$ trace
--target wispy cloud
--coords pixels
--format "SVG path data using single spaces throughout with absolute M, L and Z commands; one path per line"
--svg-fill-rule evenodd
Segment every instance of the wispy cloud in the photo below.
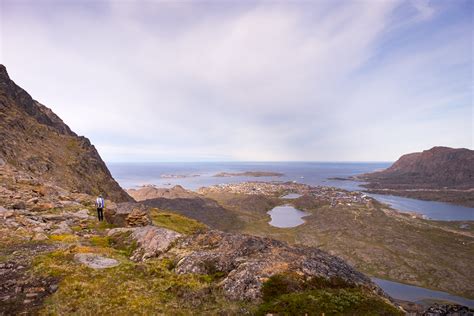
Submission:
M 239 3 L 205 2 L 76 2 L 59 6 L 56 2 L 3 2 L 1 60 L 8 68 L 11 76 L 41 102 L 53 108 L 74 130 L 89 137 L 107 160 L 392 160 L 403 153 L 436 145 L 472 148 L 472 21 L 465 11 L 470 2 L 455 1 L 451 4 L 423 1 L 371 1 L 338 2 L 330 1 L 279 3 L 273 2 Z

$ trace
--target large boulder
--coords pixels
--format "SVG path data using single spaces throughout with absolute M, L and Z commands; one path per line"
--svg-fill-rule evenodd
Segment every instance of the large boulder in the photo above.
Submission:
M 158 256 L 168 250 L 178 238 L 180 238 L 182 235 L 172 230 L 149 225 L 149 226 L 130 228 L 118 228 L 112 229 L 108 232 L 108 236 L 112 238 L 122 238 L 124 234 L 128 234 L 127 239 L 135 243 L 136 247 L 132 254 L 131 259 L 135 261 L 141 261 Z
M 113 267 L 120 265 L 118 261 L 114 259 L 105 257 L 97 254 L 91 253 L 77 253 L 74 257 L 75 261 L 76 261 L 94 269 L 101 269 Z
M 149 211 L 147 207 L 137 203 L 129 202 L 119 203 L 115 206 L 107 207 L 104 211 L 104 216 L 107 221 L 112 224 L 122 227 L 134 227 L 145 226 L 151 224 L 151 219 L 149 215 Z

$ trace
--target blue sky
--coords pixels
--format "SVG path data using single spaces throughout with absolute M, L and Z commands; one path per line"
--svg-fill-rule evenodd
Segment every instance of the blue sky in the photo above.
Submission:
M 1 1 L 0 62 L 6 66 L 11 77 L 37 100 L 51 108 L 75 131 L 90 138 L 106 161 L 221 161 L 230 160 L 271 161 L 305 160 L 320 161 L 392 161 L 405 153 L 427 149 L 437 145 L 473 148 L 473 1 L 376 1 L 188 1 Z

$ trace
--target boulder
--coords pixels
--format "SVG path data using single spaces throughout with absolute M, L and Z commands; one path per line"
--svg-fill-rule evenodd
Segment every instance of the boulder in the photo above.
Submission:
M 33 241 L 43 241 L 48 239 L 47 235 L 43 233 L 39 232 L 40 233 L 35 233 L 33 237 L 32 238 Z
M 101 256 L 97 254 L 91 253 L 79 253 L 74 255 L 74 259 L 78 262 L 83 264 L 91 268 L 96 269 L 101 269 L 113 267 L 120 265 L 118 261 L 114 259 Z
M 89 211 L 87 209 L 83 209 L 74 213 L 71 213 L 71 216 L 80 219 L 88 219 L 92 217 L 90 216 L 89 215 Z
M 131 232 L 127 239 L 134 242 L 137 247 L 130 258 L 135 261 L 142 261 L 152 257 L 156 257 L 165 252 L 171 247 L 176 240 L 182 236 L 182 235 L 172 230 L 164 228 L 149 225 L 149 226 L 129 228 L 116 228 L 112 229 L 108 232 L 108 236 L 113 238 L 115 237 L 119 237 L 125 233 Z
M 56 235 L 71 234 L 73 233 L 72 229 L 70 228 L 66 222 L 60 222 L 57 226 L 57 228 L 51 232 L 52 235 Z
M 122 227 L 130 227 L 145 226 L 151 224 L 151 220 L 149 214 L 148 208 L 140 204 L 131 202 L 126 202 L 117 204 L 116 208 L 106 208 L 104 211 L 104 216 L 107 221 L 112 224 Z
M 146 226 L 144 227 L 136 228 L 132 233 L 130 237 L 137 241 L 138 248 L 134 252 L 131 258 L 132 260 L 137 261 L 144 260 L 153 257 L 155 257 L 168 250 L 173 243 L 182 235 L 172 230 L 167 229 L 153 226 Z
M 4 219 L 14 216 L 14 212 L 5 208 L 1 206 L 0 207 L 0 217 Z

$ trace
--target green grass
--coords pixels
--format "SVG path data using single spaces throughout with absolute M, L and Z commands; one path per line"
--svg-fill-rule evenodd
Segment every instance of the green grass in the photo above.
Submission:
M 53 276 L 61 279 L 58 291 L 51 296 L 47 298 L 40 312 L 43 315 L 63 315 L 67 314 L 84 315 L 89 315 L 91 311 L 101 314 L 128 315 L 142 315 L 171 314 L 175 315 L 208 314 L 217 314 L 221 311 L 226 311 L 230 314 L 237 314 L 243 303 L 227 302 L 215 285 L 214 277 L 190 274 L 178 275 L 171 270 L 173 266 L 171 260 L 150 260 L 144 263 L 135 263 L 128 260 L 122 253 L 111 248 L 95 247 L 78 247 L 62 250 L 58 250 L 39 257 L 34 260 L 32 274 L 43 276 Z M 95 270 L 74 262 L 73 257 L 77 252 L 95 252 L 119 260 L 120 265 L 109 269 Z
M 273 276 L 265 282 L 262 288 L 263 302 L 258 308 L 256 315 L 276 314 L 281 315 L 339 315 L 402 315 L 402 313 L 395 307 L 369 291 L 350 284 L 339 278 L 327 279 L 317 277 L 307 280 L 295 274 L 281 274 Z
M 195 220 L 178 214 L 167 212 L 155 208 L 151 210 L 150 215 L 152 219 L 154 225 L 161 227 L 167 228 L 178 232 L 184 234 L 190 234 L 206 229 L 206 225 L 203 224 Z
M 74 243 L 78 241 L 78 237 L 76 235 L 70 234 L 62 234 L 60 235 L 51 235 L 50 234 L 49 239 L 54 242 L 71 243 Z

